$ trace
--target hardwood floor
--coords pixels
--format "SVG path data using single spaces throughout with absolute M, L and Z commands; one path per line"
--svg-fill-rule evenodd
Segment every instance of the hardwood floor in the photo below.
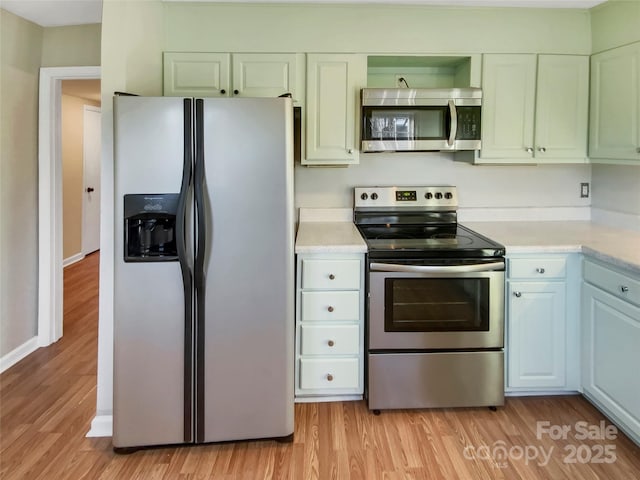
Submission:
M 615 439 L 582 440 L 577 422 L 596 428 L 605 418 L 581 396 L 508 398 L 505 407 L 492 412 L 485 408 L 471 409 L 412 410 L 383 412 L 379 417 L 369 413 L 364 402 L 295 404 L 296 427 L 293 444 L 281 444 L 271 441 L 240 442 L 190 447 L 169 447 L 144 450 L 128 455 L 113 454 L 110 438 L 94 439 L 84 438 L 96 409 L 97 290 L 98 253 L 65 269 L 65 336 L 55 344 L 37 351 L 0 375 L 0 479 L 119 479 L 339 479 L 615 479 L 628 480 L 640 478 L 640 449 L 620 432 Z M 571 430 L 566 437 L 555 440 L 547 433 L 537 435 L 537 423 L 546 421 L 551 426 L 568 426 Z

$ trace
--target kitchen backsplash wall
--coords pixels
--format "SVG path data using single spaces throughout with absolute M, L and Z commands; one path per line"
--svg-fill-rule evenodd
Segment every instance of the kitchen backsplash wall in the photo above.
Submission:
M 439 184 L 456 185 L 458 189 L 461 220 L 495 220 L 547 219 L 552 220 L 589 219 L 591 198 L 580 198 L 580 182 L 591 182 L 591 165 L 515 166 L 474 166 L 453 161 L 449 153 L 407 153 L 403 154 L 361 154 L 360 164 L 344 168 L 312 168 L 297 166 L 295 174 L 296 207 L 353 207 L 352 187 L 372 185 L 434 185 Z
M 640 230 L 640 166 L 630 165 L 592 165 L 592 172 L 593 185 L 592 212 L 594 221 L 620 227 Z

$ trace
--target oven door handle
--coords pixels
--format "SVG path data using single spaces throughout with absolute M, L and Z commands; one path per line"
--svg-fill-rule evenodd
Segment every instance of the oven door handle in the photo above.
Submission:
M 370 271 L 381 272 L 396 272 L 419 273 L 457 273 L 480 272 L 500 270 L 504 270 L 505 264 L 500 261 L 498 262 L 492 262 L 469 265 L 439 266 L 405 265 L 397 264 L 375 263 L 370 263 Z

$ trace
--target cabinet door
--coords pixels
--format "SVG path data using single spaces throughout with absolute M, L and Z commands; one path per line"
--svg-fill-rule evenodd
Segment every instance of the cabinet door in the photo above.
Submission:
M 165 52 L 163 56 L 164 79 L 163 90 L 163 96 L 204 97 L 213 97 L 228 96 L 230 81 L 230 55 L 225 53 Z
M 489 54 L 483 56 L 483 70 L 482 143 L 481 158 L 488 158 L 522 160 L 533 159 L 534 112 L 536 81 L 536 55 Z
M 538 282 L 511 282 L 509 286 L 508 339 L 508 387 L 552 388 L 566 386 L 566 331 L 565 308 L 565 282 L 542 283 Z
M 358 151 L 357 147 L 359 136 L 358 122 L 359 116 L 359 90 L 366 85 L 366 56 L 353 54 L 308 54 L 307 59 L 307 114 L 306 157 L 303 164 L 358 164 Z
M 291 93 L 294 100 L 300 101 L 301 92 L 297 92 L 297 54 L 233 54 L 233 85 L 232 94 L 236 96 L 253 97 L 276 97 L 286 93 Z
M 548 159 L 582 158 L 586 160 L 587 152 L 588 108 L 589 92 L 588 88 L 589 76 L 589 60 L 587 56 L 558 55 L 539 55 L 538 60 L 535 134 L 535 156 L 538 162 Z
M 589 154 L 590 158 L 640 160 L 640 43 L 636 43 L 593 55 L 591 59 L 591 108 Z
M 582 382 L 585 395 L 592 400 L 610 416 L 625 427 L 625 431 L 640 442 L 640 377 L 637 372 L 637 368 L 640 363 L 640 309 L 624 301 L 614 297 L 591 285 L 584 283 L 583 288 L 582 314 L 583 318 L 582 341 Z

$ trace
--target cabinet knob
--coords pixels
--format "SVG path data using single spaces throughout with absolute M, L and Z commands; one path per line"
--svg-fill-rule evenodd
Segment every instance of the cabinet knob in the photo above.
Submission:
M 352 150 L 351 148 L 347 150 L 348 155 L 349 154 L 352 154 L 353 152 L 353 148 Z
M 86 190 L 87 193 L 91 193 L 94 192 L 94 188 L 92 187 L 87 187 Z
M 532 147 L 528 147 L 524 150 L 526 150 L 526 152 L 532 154 L 534 150 Z
M 623 293 L 627 293 L 629 291 L 629 287 L 625 285 L 621 285 L 623 286 L 620 286 L 620 292 Z
M 238 95 L 239 94 L 239 90 L 235 89 L 233 91 L 234 95 Z
M 543 268 L 536 268 L 536 272 L 540 274 L 544 274 L 545 273 L 545 269 Z
M 544 153 L 546 152 L 546 148 L 544 147 L 539 147 L 538 150 L 539 152 Z
M 520 298 L 522 294 L 521 292 L 517 291 L 515 293 L 514 291 L 514 296 L 518 298 Z
M 333 340 L 329 340 L 327 343 L 329 347 L 333 347 L 334 346 L 334 342 Z
M 226 91 L 225 89 L 221 89 L 220 92 L 220 93 L 224 95 L 225 93 L 226 95 Z
M 330 280 L 334 280 L 335 279 L 335 275 L 333 274 L 329 274 L 329 278 Z
M 333 381 L 334 378 L 332 374 L 327 374 L 326 377 L 327 381 Z
M 332 306 L 330 306 L 326 309 L 330 312 L 333 312 L 334 311 L 334 307 Z

